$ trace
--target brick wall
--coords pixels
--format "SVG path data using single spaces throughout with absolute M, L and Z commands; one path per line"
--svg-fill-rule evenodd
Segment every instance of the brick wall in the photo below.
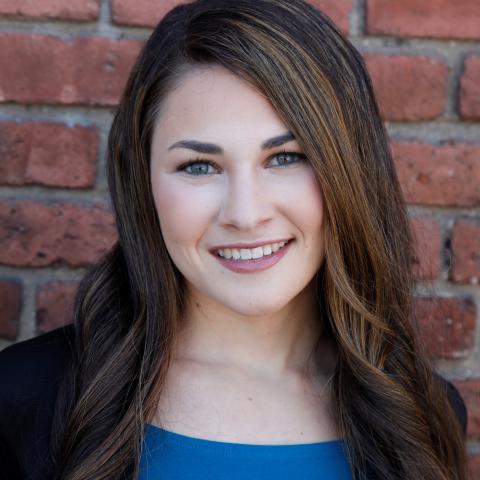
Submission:
M 109 249 L 116 235 L 109 204 L 104 171 L 106 140 L 112 115 L 130 66 L 151 28 L 176 1 L 165 0 L 0 0 L 0 348 L 49 330 L 69 320 L 75 287 L 88 265 Z M 480 285 L 480 4 L 479 0 L 311 0 L 333 18 L 366 58 L 391 138 L 394 157 L 418 241 L 417 283 L 417 309 L 430 352 L 435 356 L 439 370 L 459 387 L 469 407 L 469 447 L 472 478 L 480 478 Z

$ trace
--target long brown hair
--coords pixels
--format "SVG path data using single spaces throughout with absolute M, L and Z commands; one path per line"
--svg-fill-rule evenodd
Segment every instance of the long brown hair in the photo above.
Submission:
M 318 301 L 325 327 L 337 343 L 339 355 L 332 383 L 339 424 L 354 479 L 466 480 L 465 436 L 419 340 L 413 316 L 412 240 L 406 210 L 372 88 L 362 57 L 325 15 L 302 0 L 201 0 L 172 9 L 152 33 L 131 73 L 109 135 L 108 169 L 109 183 L 120 239 L 111 252 L 86 276 L 77 295 L 75 319 L 75 354 L 57 400 L 53 437 L 56 447 L 56 479 L 77 480 L 136 478 L 146 422 L 154 416 L 171 357 L 172 344 L 182 315 L 183 281 L 164 244 L 151 192 L 149 162 L 152 132 L 163 100 L 185 70 L 202 64 L 219 64 L 252 84 L 265 95 L 298 140 L 317 175 L 325 203 L 325 261 L 316 278 Z

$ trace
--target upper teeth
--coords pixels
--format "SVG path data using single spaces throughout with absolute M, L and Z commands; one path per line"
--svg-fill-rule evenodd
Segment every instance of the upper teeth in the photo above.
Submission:
M 228 259 L 241 260 L 258 259 L 271 254 L 277 251 L 284 246 L 288 242 L 282 241 L 282 242 L 264 245 L 251 249 L 231 249 L 227 248 L 225 249 L 221 249 L 217 251 L 218 255 L 224 258 Z

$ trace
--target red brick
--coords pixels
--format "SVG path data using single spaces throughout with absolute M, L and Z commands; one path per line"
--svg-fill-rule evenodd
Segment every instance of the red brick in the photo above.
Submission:
M 67 41 L 50 36 L 20 33 L 0 33 L 0 101 L 5 102 L 65 104 L 113 105 L 117 104 L 132 65 L 143 43 L 130 40 L 115 40 L 98 37 L 88 37 Z
M 131 25 L 138 26 L 155 27 L 165 14 L 177 5 L 185 2 L 181 0 L 165 0 L 156 3 L 149 0 L 112 0 L 112 14 L 114 23 L 122 25 Z M 324 12 L 339 26 L 342 31 L 348 32 L 349 28 L 349 17 L 352 7 L 352 0 L 310 0 L 310 3 Z
M 428 37 L 439 38 L 480 39 L 480 2 L 476 0 L 430 0 L 426 1 L 412 0 L 367 0 L 367 30 L 369 34 L 375 34 L 412 37 Z
M 447 86 L 448 68 L 446 62 L 428 57 L 399 55 L 395 56 L 377 55 L 370 54 L 365 56 L 366 64 L 371 76 L 378 101 L 384 118 L 388 120 L 426 120 L 435 118 L 443 113 L 447 94 Z
M 464 380 L 453 380 L 452 383 L 456 386 L 464 400 L 468 411 L 468 419 L 467 434 L 469 438 L 480 437 L 480 379 L 469 378 Z
M 51 19 L 82 20 L 93 20 L 98 18 L 99 10 L 99 0 L 83 0 L 79 1 L 65 0 L 0 0 L 0 15 L 7 16 L 17 16 L 38 18 Z
M 469 282 L 474 284 L 478 284 L 480 279 L 480 220 L 460 220 L 456 222 L 453 228 L 452 237 L 453 262 L 452 271 L 452 279 L 454 282 L 463 283 Z
M 414 234 L 416 255 L 413 268 L 414 274 L 417 279 L 434 279 L 438 276 L 440 269 L 441 235 L 440 223 L 437 220 L 429 218 L 413 218 L 411 221 L 412 229 Z
M 51 282 L 37 287 L 36 298 L 36 306 L 37 328 L 39 333 L 44 333 L 69 323 L 73 323 L 73 310 L 75 295 L 78 288 L 78 283 L 74 282 Z
M 45 123 L 30 123 L 0 122 L 0 184 L 11 185 L 20 185 L 37 184 L 61 187 L 86 187 L 93 186 L 95 181 L 95 166 L 99 139 L 97 130 L 92 127 L 86 127 L 76 126 L 71 128 L 64 125 Z
M 480 145 L 475 145 L 454 143 L 440 146 L 417 142 L 392 142 L 392 150 L 399 179 L 407 202 L 414 204 L 446 206 L 480 206 Z
M 22 301 L 22 288 L 20 284 L 16 282 L 7 280 L 0 280 L 0 337 L 6 339 L 13 340 L 17 338 L 19 327 L 19 319 L 21 311 Z
M 181 0 L 164 0 L 161 2 L 153 2 L 150 0 L 112 0 L 111 6 L 112 12 L 113 22 L 117 24 L 152 27 L 156 26 L 163 16 L 175 6 L 185 2 Z
M 82 266 L 91 264 L 108 251 L 116 240 L 116 232 L 113 215 L 109 209 L 103 205 L 86 206 L 64 203 L 47 204 L 30 201 L 2 201 L 0 205 L 0 264 L 8 265 L 40 267 L 59 263 L 74 266 Z
M 469 298 L 444 298 L 432 297 L 430 298 L 416 298 L 415 303 L 415 313 L 423 339 L 430 355 L 436 358 L 454 359 L 467 357 L 473 349 L 476 320 L 476 312 L 474 304 Z
M 309 4 L 310 3 L 321 10 L 331 18 L 335 23 L 344 33 L 348 33 L 349 29 L 349 19 L 352 8 L 353 0 L 309 0 Z
M 460 86 L 460 102 L 459 111 L 461 117 L 465 119 L 480 119 L 480 56 L 469 56 L 465 62 L 464 69 L 461 77 Z M 480 21 L 477 22 L 480 26 Z

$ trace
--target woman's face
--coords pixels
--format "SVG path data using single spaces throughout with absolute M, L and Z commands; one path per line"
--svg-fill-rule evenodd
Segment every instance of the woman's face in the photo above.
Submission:
M 266 98 L 244 81 L 220 66 L 189 70 L 177 86 L 166 98 L 154 130 L 151 153 L 151 177 L 154 199 L 165 244 L 173 261 L 186 280 L 187 292 L 198 301 L 213 302 L 242 315 L 265 315 L 281 310 L 306 288 L 320 267 L 324 257 L 322 196 L 312 168 L 305 159 L 301 148 Z

